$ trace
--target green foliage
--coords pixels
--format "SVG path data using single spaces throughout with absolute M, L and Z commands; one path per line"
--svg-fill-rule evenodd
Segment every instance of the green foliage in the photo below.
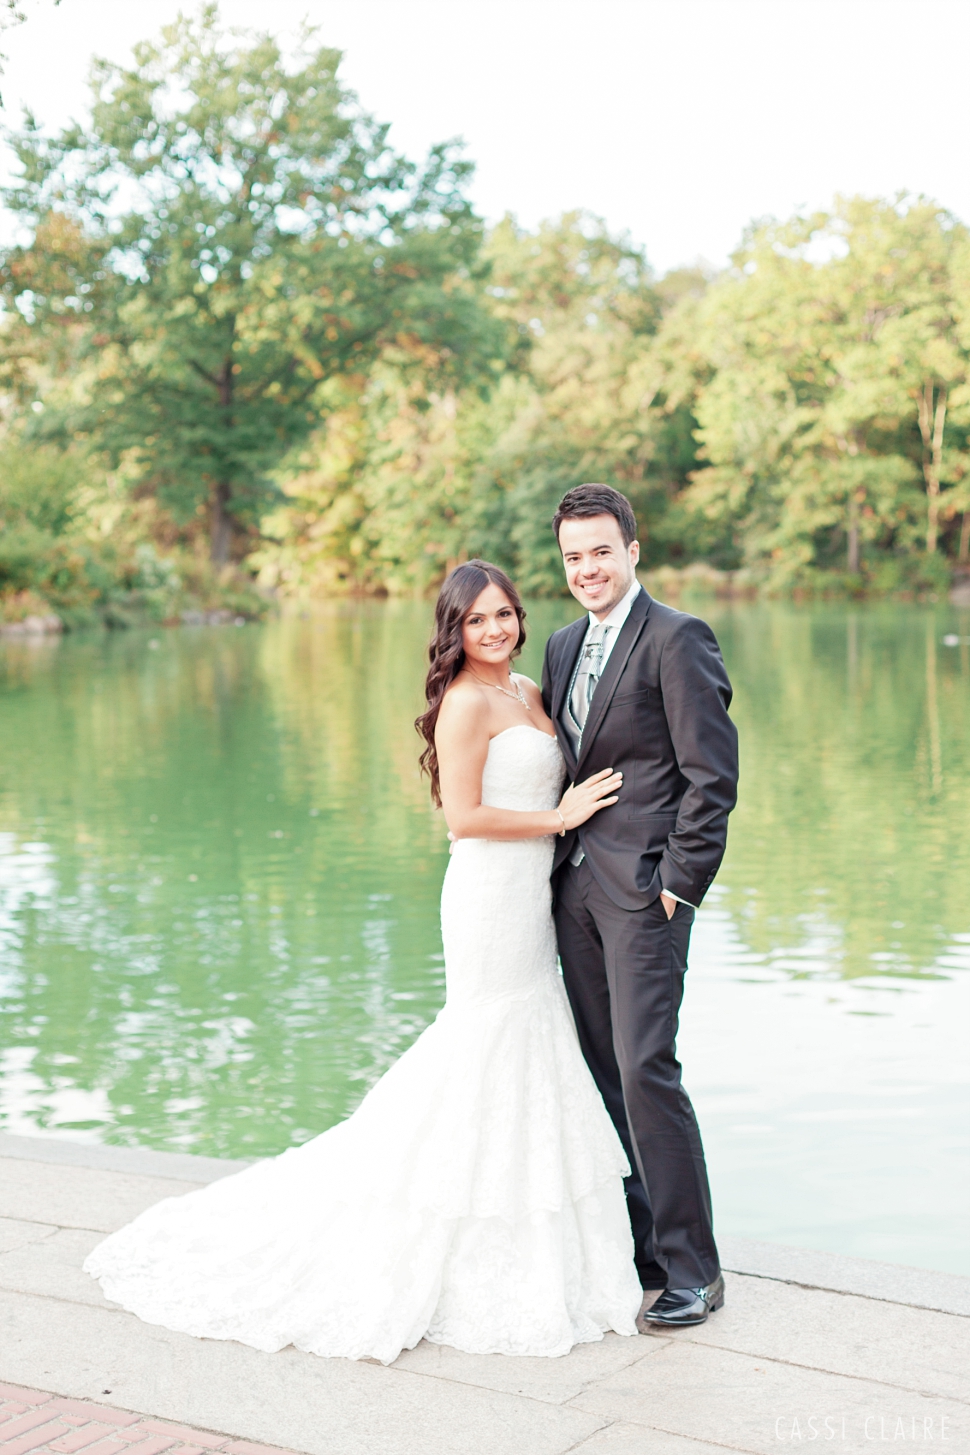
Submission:
M 689 267 L 656 279 L 639 249 L 583 212 L 526 231 L 508 217 L 486 236 L 464 193 L 472 169 L 452 146 L 435 147 L 420 167 L 399 156 L 338 78 L 339 57 L 308 30 L 291 58 L 269 37 L 225 33 L 212 3 L 135 49 L 133 65 L 95 64 L 91 122 L 48 138 L 29 115 L 12 138 L 20 175 L 2 194 L 27 239 L 0 254 L 0 377 L 10 441 L 0 499 L 7 527 L 0 551 L 0 593 L 39 592 L 66 609 L 174 615 L 191 601 L 254 600 L 246 574 L 277 592 L 424 592 L 468 554 L 485 554 L 506 566 L 530 594 L 563 591 L 560 559 L 548 525 L 561 493 L 585 479 L 613 483 L 633 500 L 647 570 L 699 565 L 775 590 L 938 593 L 970 562 L 970 233 L 925 198 L 844 199 L 830 212 L 754 224 L 720 277 Z M 80 459 L 105 487 L 73 489 L 69 476 Z
M 30 528 L 54 536 L 64 534 L 71 525 L 75 514 L 79 464 L 76 458 L 50 447 L 25 449 L 16 441 L 8 439 L 0 448 L 0 527 L 4 533 L 20 528 Z
M 17 622 L 28 616 L 57 616 L 68 628 L 100 622 L 121 627 L 141 622 L 178 620 L 184 612 L 227 613 L 249 617 L 262 615 L 266 604 L 252 588 L 251 579 L 229 566 L 217 572 L 200 552 L 175 548 L 163 553 L 151 539 L 159 524 L 152 501 L 133 502 L 95 459 L 76 448 L 66 452 L 10 433 L 0 444 L 0 622 Z
M 45 139 L 30 118 L 12 140 L 23 175 L 5 194 L 6 204 L 34 228 L 30 245 L 8 251 L 2 280 L 12 323 L 59 361 L 63 384 L 47 426 L 80 430 L 117 462 L 124 460 L 180 525 L 208 511 L 213 559 L 219 563 L 243 548 L 275 494 L 268 474 L 283 455 L 318 427 L 328 379 L 350 374 L 362 377 L 377 358 L 392 350 L 401 367 L 456 381 L 485 366 L 502 333 L 479 307 L 470 280 L 480 227 L 461 191 L 471 169 L 449 147 L 437 147 L 420 169 L 389 150 L 385 128 L 362 113 L 337 80 L 338 52 L 313 45 L 310 30 L 293 67 L 268 36 L 244 45 L 221 32 L 215 6 L 209 4 L 196 22 L 180 18 L 157 44 L 140 44 L 132 68 L 96 63 L 92 123 Z M 85 398 L 79 400 L 72 375 L 79 366 L 86 376 Z
M 652 349 L 664 304 L 640 252 L 610 235 L 599 221 L 576 213 L 528 234 L 507 218 L 490 236 L 485 251 L 487 304 L 509 339 L 505 372 L 486 394 L 476 388 L 436 389 L 387 365 L 372 375 L 368 388 L 332 416 L 327 428 L 283 477 L 283 489 L 295 503 L 279 513 L 271 526 L 279 542 L 256 557 L 265 583 L 291 590 L 422 590 L 468 554 L 484 554 L 509 567 L 527 592 L 560 592 L 562 566 L 548 525 L 562 491 L 586 477 L 606 480 L 631 494 L 649 537 L 662 523 L 695 460 L 689 406 L 667 407 Z
M 680 386 L 692 394 L 704 466 L 694 474 L 683 503 L 694 518 L 733 544 L 735 562 L 758 566 L 774 586 L 804 583 L 826 570 L 864 577 L 870 558 L 937 551 L 956 542 L 956 515 L 970 506 L 966 488 L 968 408 L 967 233 L 933 205 L 920 201 L 907 205 L 851 199 L 831 214 L 753 228 L 730 269 L 690 311 L 689 330 L 678 319 L 671 352 L 683 355 L 685 334 L 693 346 L 693 378 Z
M 109 586 L 109 574 L 79 529 L 76 517 L 78 460 L 49 447 L 25 450 L 17 441 L 7 440 L 0 448 L 0 620 L 18 620 L 28 615 L 58 614 L 70 619 L 85 618 Z
M 776 589 L 939 593 L 970 546 L 970 244 L 966 230 L 929 202 L 852 199 L 830 213 L 754 227 L 725 275 L 712 280 L 690 270 L 655 281 L 640 254 L 589 218 L 576 214 L 527 234 L 506 219 L 487 240 L 487 297 L 495 318 L 511 332 L 506 371 L 487 397 L 469 388 L 440 391 L 386 368 L 348 403 L 284 479 L 284 491 L 298 502 L 275 517 L 279 544 L 260 553 L 265 582 L 286 589 L 423 590 L 466 553 L 484 554 L 507 566 L 530 594 L 562 591 L 561 563 L 548 524 L 561 493 L 586 478 L 606 481 L 628 493 L 638 513 L 646 568 L 701 560 Z

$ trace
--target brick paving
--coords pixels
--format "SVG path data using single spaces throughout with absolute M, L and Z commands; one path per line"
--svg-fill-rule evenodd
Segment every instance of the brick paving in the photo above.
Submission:
M 209 1455 L 216 1451 L 226 1455 L 296 1455 L 289 1451 L 132 1413 L 86 1400 L 62 1398 L 48 1392 L 0 1383 L 0 1455 L 112 1455 Z

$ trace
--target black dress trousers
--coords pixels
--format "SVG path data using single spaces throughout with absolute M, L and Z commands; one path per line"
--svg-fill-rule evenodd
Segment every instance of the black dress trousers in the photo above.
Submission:
M 698 1287 L 713 1282 L 720 1268 L 713 1235 L 710 1193 L 700 1133 L 691 1103 L 683 1087 L 675 1046 L 694 910 L 680 902 L 670 920 L 659 898 L 639 910 L 623 910 L 604 893 L 585 860 L 577 866 L 565 862 L 557 874 L 555 915 L 563 974 L 582 1049 L 627 1154 L 633 1172 L 626 1189 L 636 1249 L 636 1263 L 643 1287 Z

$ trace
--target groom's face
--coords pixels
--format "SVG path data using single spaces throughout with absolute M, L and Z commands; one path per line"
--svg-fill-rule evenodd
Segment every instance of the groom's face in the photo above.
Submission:
M 625 543 L 617 520 L 610 513 L 588 518 L 567 518 L 560 524 L 559 539 L 569 589 L 582 606 L 602 619 L 616 606 L 633 584 L 639 553 L 639 542 Z

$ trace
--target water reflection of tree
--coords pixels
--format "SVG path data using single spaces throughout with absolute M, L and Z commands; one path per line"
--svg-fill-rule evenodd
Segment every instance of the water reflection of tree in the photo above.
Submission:
M 437 905 L 445 858 L 443 828 L 417 775 L 413 718 L 419 706 L 429 608 L 425 603 L 348 603 L 258 629 L 162 633 L 155 649 L 144 634 L 72 640 L 35 653 L 8 648 L 0 768 L 0 830 L 49 846 L 44 876 L 13 905 L 0 1033 L 5 1047 L 33 1047 L 39 1124 L 58 1122 L 57 1096 L 71 1087 L 109 1095 L 115 1121 L 102 1136 L 225 1153 L 269 1152 L 335 1121 L 432 1016 L 441 1000 Z M 970 931 L 965 886 L 970 879 L 970 698 L 967 653 L 939 644 L 952 625 L 940 610 L 698 604 L 719 632 L 735 687 L 743 766 L 741 795 L 719 884 L 744 941 L 792 974 L 919 974 L 931 967 L 949 937 Z M 569 601 L 531 606 L 523 670 L 537 676 L 545 636 L 576 613 Z
M 420 673 L 409 679 L 409 653 L 420 663 L 421 645 L 409 623 L 379 625 L 362 645 L 357 623 L 336 621 L 334 635 L 283 622 L 265 632 L 165 633 L 154 650 L 143 635 L 74 643 L 18 669 L 20 687 L 11 704 L 5 827 L 39 825 L 56 858 L 57 891 L 22 912 L 23 953 L 13 995 L 4 1001 L 5 1042 L 36 1046 L 32 1069 L 41 1084 L 39 1122 L 55 1121 L 58 1083 L 109 1088 L 119 1124 L 110 1136 L 219 1151 L 271 1151 L 338 1118 L 434 1013 L 441 995 L 435 911 L 444 844 L 415 782 L 409 806 L 396 778 L 406 742 L 414 763 L 411 701 Z M 376 894 L 389 955 L 375 956 L 360 930 Z
M 718 607 L 709 613 L 721 638 L 736 689 L 734 713 L 742 738 L 742 780 L 739 806 L 732 821 L 727 860 L 719 878 L 733 911 L 743 913 L 744 937 L 765 954 L 780 945 L 800 945 L 826 925 L 839 946 L 827 957 L 830 971 L 846 975 L 926 973 L 950 936 L 970 930 L 965 886 L 970 880 L 970 845 L 957 827 L 970 819 L 970 677 L 958 652 L 937 647 L 946 628 L 943 610 L 853 609 L 847 623 L 845 608 Z

